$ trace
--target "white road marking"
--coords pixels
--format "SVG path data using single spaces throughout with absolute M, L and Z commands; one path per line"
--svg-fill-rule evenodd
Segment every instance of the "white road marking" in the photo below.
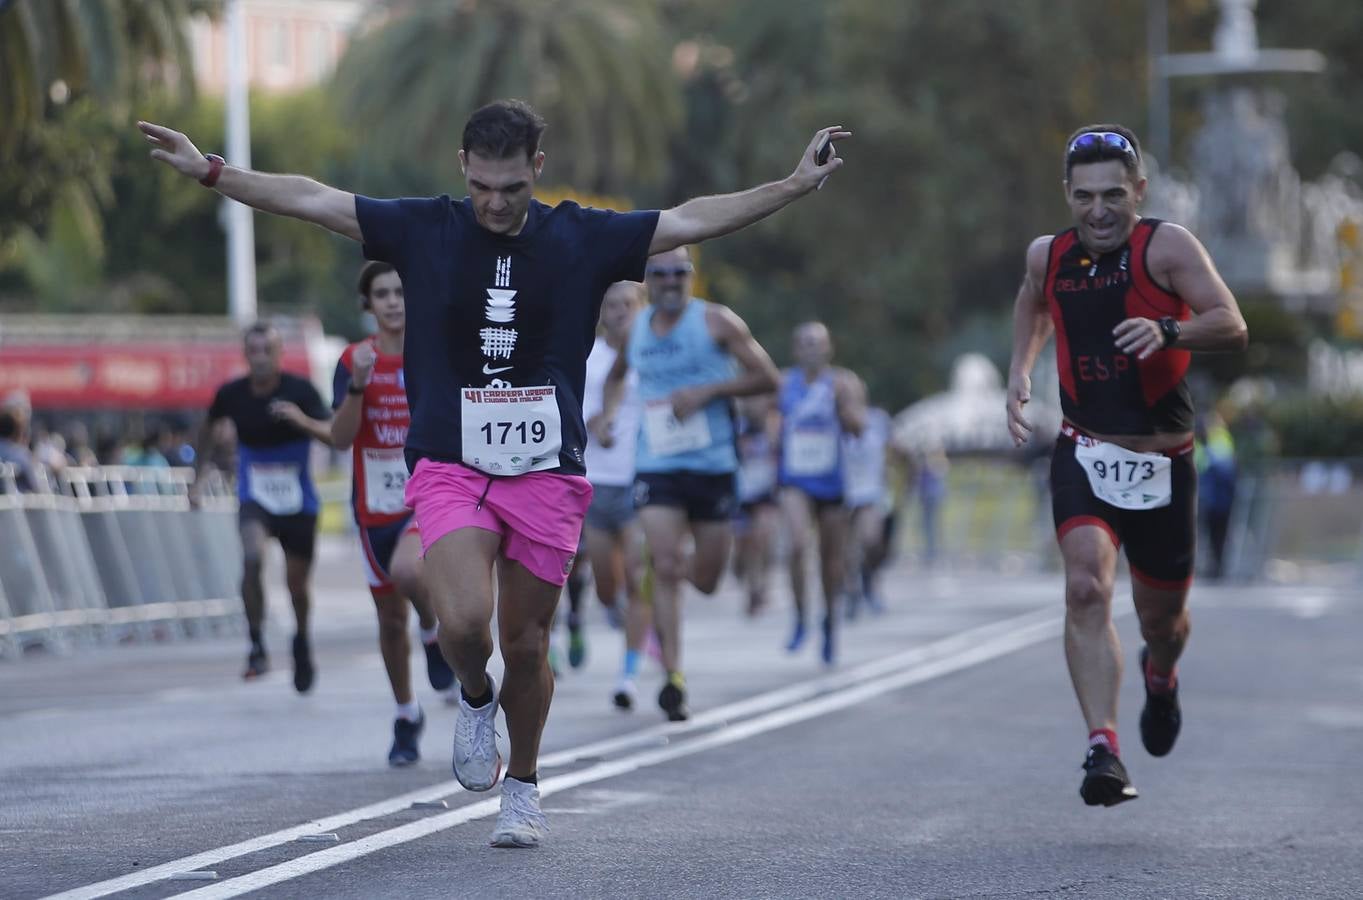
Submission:
M 1051 609 L 1041 609 L 977 627 L 905 651 L 702 712 L 685 723 L 658 725 L 540 757 L 540 770 L 563 767 L 574 762 L 659 743 L 664 744 L 698 731 L 726 726 L 729 722 L 811 700 L 836 687 L 846 693 L 849 686 L 912 666 L 923 666 L 970 651 L 972 647 L 1035 627 L 1039 623 L 1055 624 L 1058 620 Z M 297 841 L 301 837 L 336 831 L 364 820 L 385 817 L 411 808 L 413 804 L 431 803 L 464 791 L 457 781 L 453 779 L 309 822 L 153 866 L 138 871 L 49 896 L 46 900 L 89 900 L 155 883 L 186 871 L 208 868 L 221 862 Z M 432 818 L 462 815 L 479 803 Z M 557 777 L 546 780 L 546 784 L 557 783 Z
M 700 736 L 679 745 L 646 751 L 545 780 L 540 787 L 542 797 L 623 775 L 716 748 L 852 706 L 881 695 L 986 662 L 1060 634 L 1064 620 L 1053 613 L 1046 618 L 948 655 L 913 664 L 901 671 L 887 672 L 856 686 L 788 708 L 780 709 Z M 174 896 L 192 900 L 223 900 L 268 887 L 497 813 L 501 800 L 494 796 L 462 808 L 366 836 L 358 840 L 269 867 L 210 886 Z

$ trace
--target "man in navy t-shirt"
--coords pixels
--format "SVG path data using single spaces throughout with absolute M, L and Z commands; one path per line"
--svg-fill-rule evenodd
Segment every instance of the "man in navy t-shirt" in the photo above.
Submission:
M 545 157 L 539 146 L 544 122 L 519 101 L 499 101 L 477 110 L 465 125 L 460 156 L 469 196 L 374 201 L 297 176 L 270 175 L 228 166 L 220 157 L 202 155 L 185 135 L 158 125 L 139 123 L 156 159 L 250 207 L 311 222 L 363 243 L 366 256 L 391 263 L 400 275 L 407 295 L 406 378 L 412 418 L 408 441 L 408 504 L 414 507 L 425 551 L 424 574 L 440 620 L 440 643 L 464 690 L 454 741 L 454 774 L 471 791 L 494 787 L 503 764 L 495 742 L 496 685 L 484 669 L 492 651 L 493 571 L 498 574 L 499 631 L 506 670 L 499 703 L 506 713 L 511 752 L 494 846 L 537 846 L 544 832 L 536 775 L 537 752 L 554 684 L 545 658 L 555 603 L 572 563 L 592 489 L 584 477 L 582 399 L 586 363 L 603 294 L 613 281 L 641 281 L 647 256 L 739 230 L 813 191 L 843 163 L 834 152 L 817 161 L 821 145 L 851 136 L 838 125 L 817 131 L 791 176 L 742 193 L 694 199 L 670 210 L 627 213 L 588 209 L 567 201 L 551 208 L 532 199 Z

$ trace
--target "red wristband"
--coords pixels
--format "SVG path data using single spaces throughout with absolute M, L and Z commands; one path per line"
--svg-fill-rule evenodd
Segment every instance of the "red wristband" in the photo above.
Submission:
M 214 154 L 208 154 L 204 157 L 210 162 L 210 169 L 204 178 L 200 179 L 200 182 L 203 186 L 211 188 L 215 186 L 220 176 L 222 170 L 225 164 L 225 160 L 221 156 Z

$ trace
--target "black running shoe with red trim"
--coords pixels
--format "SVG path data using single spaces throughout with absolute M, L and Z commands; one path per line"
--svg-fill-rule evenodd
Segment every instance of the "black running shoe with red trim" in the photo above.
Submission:
M 1138 795 L 1120 759 L 1103 745 L 1091 746 L 1083 766 L 1085 775 L 1079 791 L 1086 805 L 1109 807 L 1128 800 L 1136 799 Z
M 1146 701 L 1139 720 L 1140 732 L 1143 745 L 1152 756 L 1163 757 L 1172 750 L 1181 729 L 1181 707 L 1178 699 L 1177 684 L 1168 692 L 1151 692 L 1146 674 L 1149 654 L 1148 647 L 1143 647 L 1139 657 L 1142 680 L 1146 690 Z

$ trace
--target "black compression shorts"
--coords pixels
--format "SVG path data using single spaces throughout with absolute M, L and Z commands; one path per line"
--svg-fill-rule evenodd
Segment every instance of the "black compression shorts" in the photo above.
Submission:
M 1111 505 L 1095 496 L 1084 471 L 1075 454 L 1076 445 L 1073 439 L 1062 434 L 1057 440 L 1051 466 L 1051 486 L 1053 517 L 1058 540 L 1074 528 L 1085 525 L 1097 525 L 1106 531 L 1116 547 L 1123 547 L 1134 578 L 1153 587 L 1171 590 L 1184 589 L 1191 583 L 1195 559 L 1197 475 L 1190 446 L 1166 453 L 1172 460 L 1171 479 L 1172 499 L 1169 505 L 1151 510 L 1128 510 Z

